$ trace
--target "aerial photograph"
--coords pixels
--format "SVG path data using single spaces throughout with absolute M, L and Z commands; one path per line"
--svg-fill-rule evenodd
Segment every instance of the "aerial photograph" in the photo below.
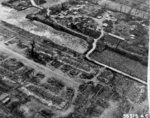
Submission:
M 150 7 L 150 0 L 0 0 L 0 118 L 150 118 L 149 110 L 148 87 L 148 65 L 149 41 Z

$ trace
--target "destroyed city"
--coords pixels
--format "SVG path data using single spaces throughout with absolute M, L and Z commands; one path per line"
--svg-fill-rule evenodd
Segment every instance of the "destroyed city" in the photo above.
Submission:
M 148 66 L 149 40 L 150 7 L 150 0 L 0 0 L 0 118 L 149 118 L 148 89 L 150 85 L 148 78 Z

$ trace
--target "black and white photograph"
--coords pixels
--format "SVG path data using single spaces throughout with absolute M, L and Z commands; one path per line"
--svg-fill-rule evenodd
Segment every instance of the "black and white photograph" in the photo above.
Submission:
M 0 118 L 150 118 L 150 112 L 149 108 L 150 98 L 150 65 L 149 52 L 150 4 L 150 0 L 0 0 Z

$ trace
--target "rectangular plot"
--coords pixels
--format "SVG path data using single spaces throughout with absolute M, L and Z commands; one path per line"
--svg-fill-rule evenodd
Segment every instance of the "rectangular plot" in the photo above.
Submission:
M 2 2 L 2 5 L 10 7 L 15 9 L 19 11 L 24 10 L 32 6 L 31 5 L 31 4 L 29 0 L 9 0 L 5 2 Z
M 5 68 L 1 67 L 0 68 L 0 74 L 1 78 L 11 76 L 13 75 L 13 73 Z
M 13 58 L 12 58 L 8 60 L 7 60 L 2 63 L 1 62 L 1 66 L 5 67 L 6 68 L 11 71 L 14 71 L 24 66 L 25 65 L 21 62 L 20 62 Z
M 92 58 L 101 63 L 105 64 L 109 66 L 117 69 L 130 75 L 143 79 L 145 81 L 147 81 L 147 67 L 143 65 L 137 61 L 131 59 L 119 54 L 109 50 L 107 50 L 103 51 L 102 53 L 100 53 L 96 51 L 91 55 L 91 59 Z
M 10 39 L 16 35 L 15 33 L 8 30 L 4 28 L 0 27 L 0 36 L 3 36 L 4 40 L 6 40 L 6 41 Z
M 8 55 L 6 53 L 2 52 L 0 52 L 0 61 L 2 61 L 8 57 Z
M 7 29 L 12 31 L 13 32 L 17 32 L 17 33 L 22 30 L 20 28 L 16 26 L 11 24 L 4 21 L 1 21 L 0 23 L 0 27 L 7 28 Z

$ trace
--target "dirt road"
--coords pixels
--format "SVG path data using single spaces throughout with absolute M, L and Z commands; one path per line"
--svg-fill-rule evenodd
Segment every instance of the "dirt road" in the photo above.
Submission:
M 114 71 L 127 77 L 128 77 L 133 80 L 143 84 L 146 85 L 147 85 L 147 82 L 143 81 L 142 79 L 135 77 L 123 72 L 112 67 L 105 64 L 99 62 L 95 60 L 90 57 L 90 54 L 93 53 L 93 52 L 96 48 L 98 40 L 99 40 L 104 36 L 104 32 L 105 31 L 101 30 L 101 36 L 99 38 L 95 39 L 94 40 L 93 45 L 92 43 L 92 48 L 87 52 L 86 57 L 88 60 L 96 64 L 104 67 Z

